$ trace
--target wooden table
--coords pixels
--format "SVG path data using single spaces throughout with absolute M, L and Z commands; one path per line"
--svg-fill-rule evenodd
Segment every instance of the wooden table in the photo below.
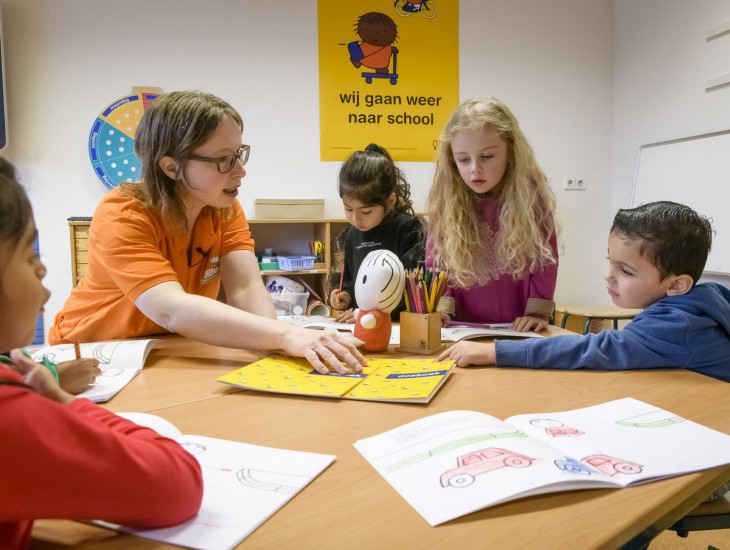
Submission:
M 259 356 L 246 352 L 220 349 L 172 337 L 151 357 L 142 373 L 108 404 L 109 409 L 150 411 L 173 422 L 184 433 L 210 436 L 255 444 L 337 455 L 336 462 L 246 539 L 241 548 L 469 548 L 612 549 L 635 543 L 637 535 L 654 536 L 687 513 L 730 477 L 730 465 L 625 489 L 563 492 L 521 499 L 489 508 L 432 528 L 354 449 L 352 443 L 430 414 L 455 409 L 477 410 L 502 418 L 518 413 L 574 409 L 624 397 L 634 397 L 726 433 L 730 433 L 730 385 L 689 371 L 668 370 L 612 372 L 477 368 L 457 369 L 428 406 L 335 400 L 234 390 L 214 381 L 215 377 Z M 167 548 L 162 544 L 71 522 L 38 522 L 37 533 L 77 542 L 76 548 Z M 34 548 L 59 548 L 36 541 Z M 550 327 L 550 334 L 560 333 L 562 329 Z

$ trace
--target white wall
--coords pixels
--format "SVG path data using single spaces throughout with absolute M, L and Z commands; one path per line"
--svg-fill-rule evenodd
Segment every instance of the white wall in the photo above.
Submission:
M 9 147 L 2 153 L 17 164 L 34 205 L 44 259 L 50 271 L 46 283 L 54 295 L 46 308 L 46 330 L 71 289 L 68 217 L 90 215 L 106 190 L 92 172 L 87 151 L 88 132 L 97 115 L 110 102 L 129 93 L 134 85 L 158 86 L 164 90 L 203 89 L 227 99 L 242 112 L 245 122 L 244 140 L 253 146 L 240 202 L 251 217 L 255 197 L 325 197 L 327 217 L 343 216 L 335 185 L 339 163 L 319 162 L 318 79 L 316 0 L 281 0 L 276 4 L 254 0 L 94 0 L 5 0 L 2 4 L 9 113 Z M 611 218 L 611 148 L 613 57 L 613 2 L 609 0 L 460 0 L 460 97 L 495 95 L 506 102 L 519 118 L 558 196 L 562 252 L 556 300 L 565 303 L 608 303 L 602 283 L 607 228 Z M 432 163 L 404 163 L 418 210 L 423 210 L 433 171 Z M 589 189 L 583 192 L 562 191 L 562 178 L 569 175 L 585 178 Z
M 696 0 L 689 2 L 682 0 L 615 0 L 614 40 L 615 44 L 613 162 L 611 211 L 629 206 L 638 152 L 642 145 L 730 129 L 730 86 L 705 91 L 705 81 L 730 73 L 730 32 L 707 41 L 706 31 L 730 20 L 730 3 L 726 0 Z M 715 280 L 729 285 L 730 277 L 709 275 L 705 280 Z

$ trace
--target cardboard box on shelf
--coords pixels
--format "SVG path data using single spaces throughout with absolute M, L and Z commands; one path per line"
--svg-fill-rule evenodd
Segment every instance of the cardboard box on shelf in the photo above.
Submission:
M 269 199 L 257 198 L 255 201 L 255 213 L 256 219 L 324 219 L 324 199 Z

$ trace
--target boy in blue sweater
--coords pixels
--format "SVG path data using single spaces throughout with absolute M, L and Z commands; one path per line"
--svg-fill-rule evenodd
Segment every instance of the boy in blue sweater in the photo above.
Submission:
M 442 353 L 438 360 L 453 359 L 459 366 L 482 365 L 531 368 L 619 370 L 655 368 L 684 368 L 730 383 L 730 290 L 715 283 L 696 284 L 702 273 L 710 250 L 713 232 L 709 221 L 687 206 L 665 201 L 646 204 L 636 208 L 619 210 L 613 222 L 608 241 L 609 266 L 605 278 L 609 295 L 616 306 L 644 310 L 622 330 L 609 330 L 593 334 L 486 343 L 462 341 Z

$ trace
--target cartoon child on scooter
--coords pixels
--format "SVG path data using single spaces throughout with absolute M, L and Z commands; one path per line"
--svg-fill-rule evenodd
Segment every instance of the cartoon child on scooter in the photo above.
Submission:
M 398 54 L 398 48 L 392 45 L 397 39 L 397 27 L 394 21 L 387 15 L 377 12 L 369 12 L 360 16 L 355 26 L 356 32 L 363 42 L 352 42 L 347 45 L 350 56 L 350 60 L 355 68 L 364 66 L 374 70 L 376 74 L 388 74 L 391 56 Z

